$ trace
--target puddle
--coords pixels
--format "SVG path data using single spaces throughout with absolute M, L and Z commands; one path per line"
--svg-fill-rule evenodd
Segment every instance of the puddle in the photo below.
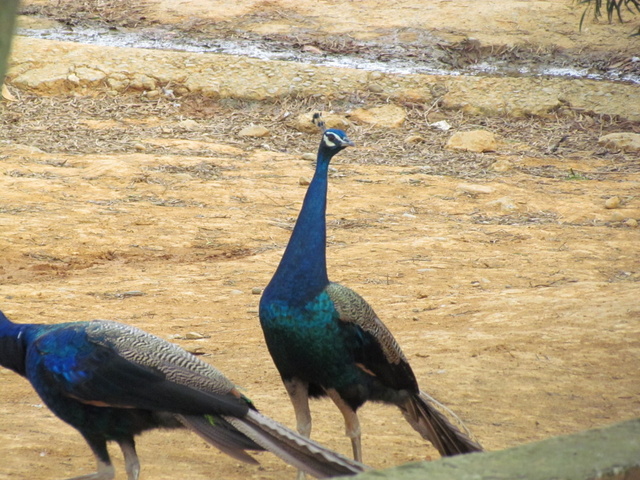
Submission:
M 227 40 L 183 36 L 184 32 L 174 32 L 161 29 L 147 29 L 140 31 L 127 31 L 105 27 L 73 28 L 56 27 L 45 29 L 18 29 L 17 34 L 34 38 L 64 41 L 103 46 L 142 48 L 161 50 L 224 54 L 268 60 L 281 60 L 313 65 L 353 68 L 395 74 L 424 74 L 457 76 L 462 75 L 506 76 L 514 77 L 521 76 L 531 77 L 536 76 L 564 77 L 622 82 L 640 84 L 640 74 L 634 73 L 640 70 L 640 57 L 633 57 L 628 61 L 635 66 L 630 73 L 612 69 L 596 73 L 585 67 L 566 65 L 566 58 L 561 61 L 562 65 L 539 64 L 532 61 L 515 65 L 507 61 L 482 61 L 458 69 L 449 67 L 435 57 L 430 60 L 426 54 L 418 60 L 397 55 L 384 54 L 384 60 L 368 58 L 366 54 L 314 54 L 305 52 L 284 42 L 259 40 L 245 40 L 241 39 Z M 372 56 L 375 57 L 376 48 L 372 48 Z M 376 46 L 380 57 L 380 47 Z

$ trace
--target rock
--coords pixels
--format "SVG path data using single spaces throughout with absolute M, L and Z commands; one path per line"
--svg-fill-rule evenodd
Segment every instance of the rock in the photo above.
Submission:
M 497 147 L 497 143 L 494 133 L 484 130 L 473 130 L 475 131 L 459 132 L 452 135 L 446 144 L 446 148 L 452 150 L 458 150 L 476 152 L 484 152 L 495 151 Z
M 315 161 L 317 156 L 316 154 L 310 152 L 306 152 L 301 155 L 301 159 L 307 161 Z
M 78 85 L 80 84 L 80 80 L 78 76 L 74 74 L 70 74 L 67 78 L 68 81 L 76 85 Z
M 494 192 L 494 188 L 489 186 L 474 184 L 457 184 L 456 190 L 468 193 L 483 194 L 489 194 Z
M 634 228 L 638 227 L 638 221 L 632 218 L 630 218 L 624 222 L 625 225 L 629 227 Z
M 252 294 L 255 295 L 260 295 L 262 292 L 262 288 L 258 287 L 253 287 L 251 291 Z
M 179 122 L 177 125 L 180 128 L 189 131 L 193 131 L 198 130 L 201 128 L 200 124 L 196 121 L 192 119 L 187 119 Z
M 202 355 L 206 353 L 205 349 L 202 347 L 198 345 L 183 345 L 184 350 L 185 350 L 193 355 Z
M 627 152 L 640 152 L 640 134 L 628 132 L 620 132 L 618 133 L 614 133 L 602 136 L 598 141 L 598 143 L 608 149 Z
M 146 146 L 142 143 L 138 142 L 133 145 L 134 149 L 141 152 L 146 150 Z
M 239 136 L 248 137 L 259 137 L 257 138 L 264 137 L 270 135 L 270 131 L 266 127 L 257 125 L 251 125 L 243 128 L 238 134 Z
M 505 213 L 511 213 L 517 211 L 518 207 L 512 199 L 508 197 L 503 197 L 496 200 L 488 202 L 487 205 L 493 207 L 497 207 L 501 211 Z
M 608 209 L 615 209 L 620 207 L 621 201 L 619 197 L 616 196 L 608 198 L 605 202 L 605 208 Z
M 626 217 L 625 214 L 620 211 L 616 211 L 612 212 L 608 219 L 609 221 L 616 222 L 620 222 L 624 221 Z
M 451 129 L 452 128 L 450 124 L 445 120 L 441 120 L 430 124 L 429 126 L 443 131 L 447 131 Z
M 191 340 L 199 339 L 203 339 L 207 338 L 206 336 L 197 332 L 189 332 L 184 335 L 185 340 L 186 339 Z
M 312 121 L 315 112 L 310 112 L 301 114 L 296 117 L 291 124 L 292 127 L 299 131 L 309 133 L 316 133 L 319 131 L 317 126 Z M 327 128 L 335 128 L 347 131 L 351 125 L 345 116 L 328 112 L 320 112 L 323 120 Z
M 302 177 L 300 177 L 298 182 L 300 186 L 307 186 L 310 184 L 310 180 L 306 178 Z
M 406 113 L 403 108 L 392 104 L 388 104 L 383 106 L 369 109 L 358 108 L 351 113 L 349 118 L 357 123 L 362 123 L 389 128 L 399 128 L 403 123 L 406 117 Z
M 513 168 L 513 164 L 509 161 L 504 159 L 495 162 L 490 166 L 491 170 L 498 172 L 505 172 L 510 170 Z

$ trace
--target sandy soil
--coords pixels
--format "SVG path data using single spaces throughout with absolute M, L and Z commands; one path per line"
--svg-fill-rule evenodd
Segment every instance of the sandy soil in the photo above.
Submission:
M 497 152 L 474 155 L 443 150 L 448 133 L 428 129 L 425 106 L 406 106 L 409 117 L 401 129 L 385 130 L 356 124 L 349 133 L 358 146 L 337 156 L 331 178 L 328 214 L 328 258 L 331 278 L 355 289 L 368 299 L 403 347 L 423 388 L 456 412 L 489 451 L 621 421 L 640 415 L 640 270 L 638 261 L 640 160 L 637 155 L 606 151 L 596 143 L 601 133 L 623 130 L 640 132 L 640 125 L 587 115 L 525 120 L 467 117 L 457 112 L 435 112 L 459 130 L 486 128 L 501 136 Z M 19 100 L 2 104 L 0 199 L 0 293 L 3 311 L 15 321 L 48 323 L 105 318 L 133 324 L 182 345 L 218 367 L 242 387 L 264 413 L 293 426 L 293 413 L 264 344 L 257 317 L 258 293 L 273 273 L 295 221 L 313 165 L 300 155 L 315 151 L 319 136 L 295 131 L 282 118 L 318 107 L 311 100 L 269 105 L 187 98 L 149 102 L 137 97 L 41 98 L 22 93 Z M 50 479 L 78 475 L 94 468 L 92 457 L 80 436 L 45 409 L 26 381 L 5 370 L 0 370 L 0 479 Z M 308 2 L 236 2 L 237 10 L 226 10 L 224 21 L 250 26 L 246 31 L 292 31 L 302 23 L 311 31 L 370 32 L 408 27 L 394 22 L 421 12 L 408 2 L 366 2 L 377 14 L 367 17 L 360 2 Z M 295 471 L 268 453 L 257 454 L 261 468 L 237 463 L 186 432 L 154 432 L 139 438 L 142 478 L 292 479 Z M 561 2 L 507 2 L 514 8 L 507 16 L 491 1 L 482 16 L 473 11 L 474 2 L 436 2 L 439 30 L 482 38 L 497 34 L 555 43 L 576 41 L 573 19 Z M 438 456 L 390 406 L 366 405 L 362 410 L 365 462 L 380 468 Z M 315 402 L 313 437 L 346 454 L 350 451 L 339 414 L 328 402 Z M 137 7 L 155 21 L 195 21 L 220 10 L 194 10 L 196 2 L 161 2 Z M 610 33 L 628 32 L 628 26 L 590 25 L 589 41 L 611 49 Z M 267 125 L 272 135 L 263 139 L 238 138 L 237 131 L 252 122 Z M 555 9 L 541 25 L 522 19 L 525 6 L 534 10 Z M 405 137 L 419 131 L 424 143 L 405 143 Z M 124 478 L 120 454 L 113 448 L 120 479 Z M 619 208 L 604 208 L 611 196 L 620 198 Z M 507 197 L 514 209 L 501 209 Z M 472 186 L 492 187 L 485 194 Z

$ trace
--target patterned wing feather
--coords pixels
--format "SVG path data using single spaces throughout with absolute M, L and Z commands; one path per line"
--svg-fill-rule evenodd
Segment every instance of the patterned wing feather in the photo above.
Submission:
M 336 283 L 331 282 L 326 289 L 327 292 L 337 310 L 341 321 L 355 324 L 365 332 L 374 337 L 381 348 L 387 361 L 393 364 L 397 364 L 403 362 L 407 362 L 405 357 L 394 337 L 384 324 L 378 317 L 370 305 L 358 294 L 349 288 Z
M 136 328 L 114 322 L 104 321 L 94 321 L 73 327 L 78 333 L 61 335 L 57 330 L 38 339 L 41 351 L 47 353 L 42 365 L 66 391 L 67 395 L 85 403 L 99 405 L 137 408 L 187 414 L 215 413 L 233 415 L 245 415 L 249 407 L 236 391 L 233 384 L 216 369 L 175 345 Z M 75 344 L 75 350 L 71 356 L 68 346 L 61 345 L 72 338 Z
M 330 283 L 326 290 L 338 313 L 340 320 L 345 323 L 345 330 L 354 330 L 358 333 L 352 337 L 358 340 L 349 342 L 353 349 L 352 354 L 357 366 L 376 377 L 384 385 L 393 389 L 414 392 L 418 392 L 418 385 L 414 374 L 406 358 L 392 334 L 378 317 L 368 303 L 354 291 L 336 283 Z

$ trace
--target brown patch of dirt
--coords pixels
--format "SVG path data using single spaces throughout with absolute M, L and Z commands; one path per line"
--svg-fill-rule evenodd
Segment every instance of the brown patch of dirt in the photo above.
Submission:
M 328 258 L 330 278 L 353 288 L 366 297 L 403 347 L 423 388 L 456 412 L 487 449 L 495 450 L 637 417 L 640 411 L 640 306 L 639 229 L 632 224 L 640 218 L 640 160 L 636 154 L 607 151 L 596 142 L 602 134 L 622 130 L 640 132 L 640 125 L 612 118 L 575 113 L 566 116 L 520 119 L 475 117 L 422 105 L 405 105 L 408 121 L 396 130 L 355 125 L 348 134 L 358 145 L 340 154 L 332 164 L 328 212 Z M 299 210 L 313 166 L 300 155 L 316 151 L 319 135 L 296 132 L 286 119 L 323 107 L 310 99 L 264 104 L 190 97 L 149 101 L 135 96 L 39 97 L 21 93 L 19 102 L 3 102 L 0 120 L 0 251 L 0 293 L 3 311 L 15 321 L 48 323 L 105 318 L 136 325 L 198 353 L 238 383 L 264 413 L 288 425 L 294 425 L 292 409 L 266 349 L 257 317 L 258 296 L 252 290 L 264 287 L 275 270 Z M 80 435 L 45 409 L 27 382 L 4 369 L 0 371 L 0 480 L 64 478 L 93 471 L 93 459 Z M 257 454 L 261 467 L 240 464 L 185 432 L 152 432 L 138 439 L 143 479 L 279 479 L 296 473 L 268 452 Z M 361 410 L 365 461 L 378 468 L 439 457 L 390 406 L 368 405 Z M 430 128 L 428 123 L 445 118 L 455 131 L 485 128 L 500 136 L 498 151 L 482 154 L 452 152 L 443 148 L 450 133 Z M 346 454 L 350 452 L 340 415 L 328 401 L 313 403 L 314 438 Z M 242 17 L 244 23 L 289 36 L 289 2 L 268 2 L 270 15 Z M 506 21 L 500 16 L 488 23 L 454 8 L 463 28 L 489 35 L 490 25 Z M 236 133 L 249 123 L 267 125 L 272 135 L 259 139 L 240 138 Z M 493 187 L 489 194 L 461 188 L 462 183 Z M 605 201 L 614 195 L 622 199 L 619 209 L 605 209 Z M 343 113 L 354 106 L 353 99 L 330 105 Z M 124 471 L 120 453 L 112 447 L 119 479 Z M 370 32 L 382 19 L 382 9 L 361 32 Z M 555 2 L 511 2 L 515 7 L 548 5 Z M 513 37 L 529 32 L 510 22 Z M 186 340 L 184 333 L 201 332 L 202 340 Z M 424 138 L 420 144 L 404 142 L 415 133 Z M 323 2 L 333 13 L 344 2 Z M 493 168 L 497 161 L 511 166 L 504 172 Z M 600 36 L 618 26 L 601 26 Z M 182 15 L 195 15 L 191 2 Z M 502 209 L 506 197 L 515 208 Z

